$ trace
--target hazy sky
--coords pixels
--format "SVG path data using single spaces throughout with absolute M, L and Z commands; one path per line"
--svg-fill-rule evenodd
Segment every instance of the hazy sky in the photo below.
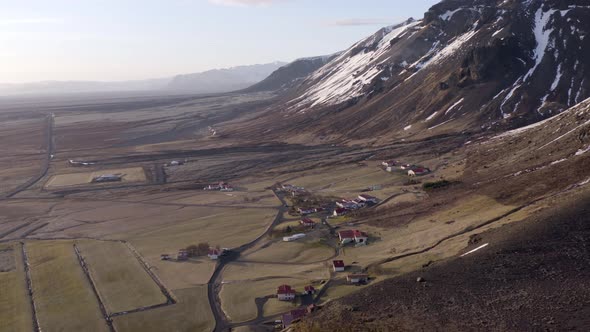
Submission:
M 292 60 L 299 57 L 330 54 L 346 48 L 361 38 L 372 33 L 382 26 L 393 24 L 410 17 L 421 18 L 426 10 L 439 0 L 190 0 L 0 0 L 0 82 L 20 82 L 46 80 L 122 80 L 154 78 L 238 65 Z

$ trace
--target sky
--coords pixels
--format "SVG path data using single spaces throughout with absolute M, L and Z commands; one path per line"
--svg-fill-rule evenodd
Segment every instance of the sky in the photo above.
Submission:
M 202 71 L 210 69 L 278 61 L 290 61 L 302 57 L 331 54 L 347 48 L 360 39 L 373 33 L 381 27 L 401 22 L 409 17 L 422 18 L 424 12 L 439 0 L 165 0 L 0 0 L 0 83 L 13 83 L 50 80 L 84 80 L 115 81 L 157 78 Z

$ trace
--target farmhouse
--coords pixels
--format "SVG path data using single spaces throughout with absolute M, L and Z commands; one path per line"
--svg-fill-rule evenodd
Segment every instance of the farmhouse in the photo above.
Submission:
M 283 329 L 287 328 L 288 327 L 295 321 L 300 319 L 304 317 L 307 313 L 308 312 L 306 308 L 300 308 L 291 311 L 288 313 L 282 315 L 282 325 Z
M 300 220 L 300 224 L 306 227 L 313 228 L 314 228 L 316 223 L 312 220 L 308 218 L 304 218 Z
M 366 274 L 351 274 L 347 276 L 347 281 L 352 284 L 359 284 L 366 283 L 368 280 L 368 275 Z
M 214 248 L 210 248 L 208 253 L 208 257 L 212 260 L 217 260 L 218 258 L 222 253 L 223 252 L 219 249 Z
M 296 234 L 289 236 L 283 237 L 283 241 L 286 242 L 290 242 L 295 241 L 299 239 L 303 238 L 307 235 L 303 233 L 298 233 L 300 234 Z
M 294 300 L 296 296 L 296 292 L 288 285 L 282 285 L 278 287 L 277 292 L 277 296 L 278 300 L 283 301 L 290 301 Z
M 375 197 L 370 195 L 364 194 L 362 194 L 358 196 L 358 199 L 368 204 L 376 204 L 378 201 L 379 200 Z
M 352 200 L 343 199 L 341 200 L 336 202 L 335 204 L 340 208 L 348 209 L 351 210 L 355 210 L 359 208 L 359 202 Z
M 368 238 L 367 234 L 361 231 L 357 230 L 344 230 L 339 232 L 338 233 L 341 244 L 345 244 L 353 242 L 354 242 L 358 245 L 363 245 L 367 243 Z
M 310 285 L 304 287 L 304 291 L 303 294 L 306 295 L 311 295 L 315 294 L 316 291 L 314 287 Z
M 334 260 L 333 263 L 333 268 L 334 272 L 342 272 L 345 270 L 345 266 L 344 261 L 340 260 Z
M 177 256 L 177 260 L 179 261 L 183 261 L 188 260 L 189 255 L 187 250 L 185 249 L 179 249 Z

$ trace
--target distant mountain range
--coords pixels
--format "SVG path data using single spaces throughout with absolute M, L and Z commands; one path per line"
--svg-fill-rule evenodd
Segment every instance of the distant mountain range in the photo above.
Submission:
M 240 66 L 224 69 L 216 69 L 203 72 L 156 79 L 110 82 L 90 81 L 47 81 L 26 83 L 0 84 L 0 96 L 30 94 L 59 94 L 104 92 L 159 91 L 167 93 L 221 93 L 244 89 L 263 80 L 276 70 L 288 63 L 282 62 L 272 62 L 274 63 Z

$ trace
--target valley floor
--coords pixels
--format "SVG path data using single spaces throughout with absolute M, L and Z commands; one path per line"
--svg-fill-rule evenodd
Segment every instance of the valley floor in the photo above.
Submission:
M 576 305 L 589 299 L 581 287 L 587 284 L 588 252 L 582 249 L 588 240 L 582 213 L 560 217 L 544 229 L 541 222 L 531 231 L 532 218 L 538 218 L 587 191 L 589 172 L 580 165 L 586 156 L 569 156 L 571 174 L 557 173 L 559 156 L 540 152 L 540 157 L 528 159 L 506 151 L 535 138 L 495 139 L 457 135 L 395 142 L 377 147 L 336 144 L 292 144 L 226 135 L 224 129 L 235 125 L 235 119 L 251 118 L 271 101 L 272 95 L 252 94 L 175 99 L 152 104 L 148 101 L 123 100 L 53 105 L 18 105 L 0 110 L 2 144 L 0 202 L 0 278 L 1 308 L 16 308 L 0 311 L 0 329 L 73 330 L 84 326 L 107 331 L 182 331 L 271 330 L 283 314 L 310 304 L 324 305 L 322 311 L 309 317 L 326 317 L 378 325 L 383 321 L 399 324 L 400 328 L 428 327 L 520 329 L 525 324 L 505 312 L 530 312 L 543 327 L 586 313 Z M 372 195 L 379 203 L 335 217 L 331 214 L 339 200 L 364 194 Z M 177 260 L 178 251 L 197 244 L 228 249 L 217 261 L 204 255 Z M 409 177 L 406 170 L 386 171 L 380 162 L 393 159 L 431 169 L 425 176 Z M 369 235 L 367 246 L 341 245 L 337 232 L 356 229 Z M 558 295 L 556 310 L 567 316 L 552 315 L 522 301 L 549 301 Z M 277 286 L 290 285 L 299 293 L 295 301 L 279 301 L 276 297 Z M 368 284 L 354 285 L 347 281 L 348 274 L 368 274 Z M 391 303 L 380 305 L 379 291 L 393 294 Z M 334 273 L 332 261 L 343 260 L 347 270 Z M 305 237 L 288 243 L 282 238 L 301 232 Z M 303 216 L 312 219 L 314 228 L 299 225 Z M 305 296 L 300 294 L 306 286 L 313 286 L 317 293 Z M 581 318 L 568 321 L 573 329 L 586 322 Z M 464 303 L 473 303 L 473 309 L 453 312 Z M 112 182 L 96 182 L 101 175 L 118 178 Z M 305 188 L 294 194 L 280 184 Z M 537 245 L 549 237 L 553 239 L 548 248 Z M 414 315 L 429 315 L 441 310 L 428 321 Z M 302 216 L 298 209 L 319 209 Z M 494 296 L 484 288 L 489 285 L 501 296 Z M 528 234 L 516 243 L 512 235 Z M 406 325 L 416 321 L 423 322 L 420 326 Z M 581 262 L 577 271 L 570 263 Z M 565 295 L 571 299 L 566 311 Z M 414 282 L 421 275 L 426 282 Z M 550 180 L 543 172 L 555 174 Z

